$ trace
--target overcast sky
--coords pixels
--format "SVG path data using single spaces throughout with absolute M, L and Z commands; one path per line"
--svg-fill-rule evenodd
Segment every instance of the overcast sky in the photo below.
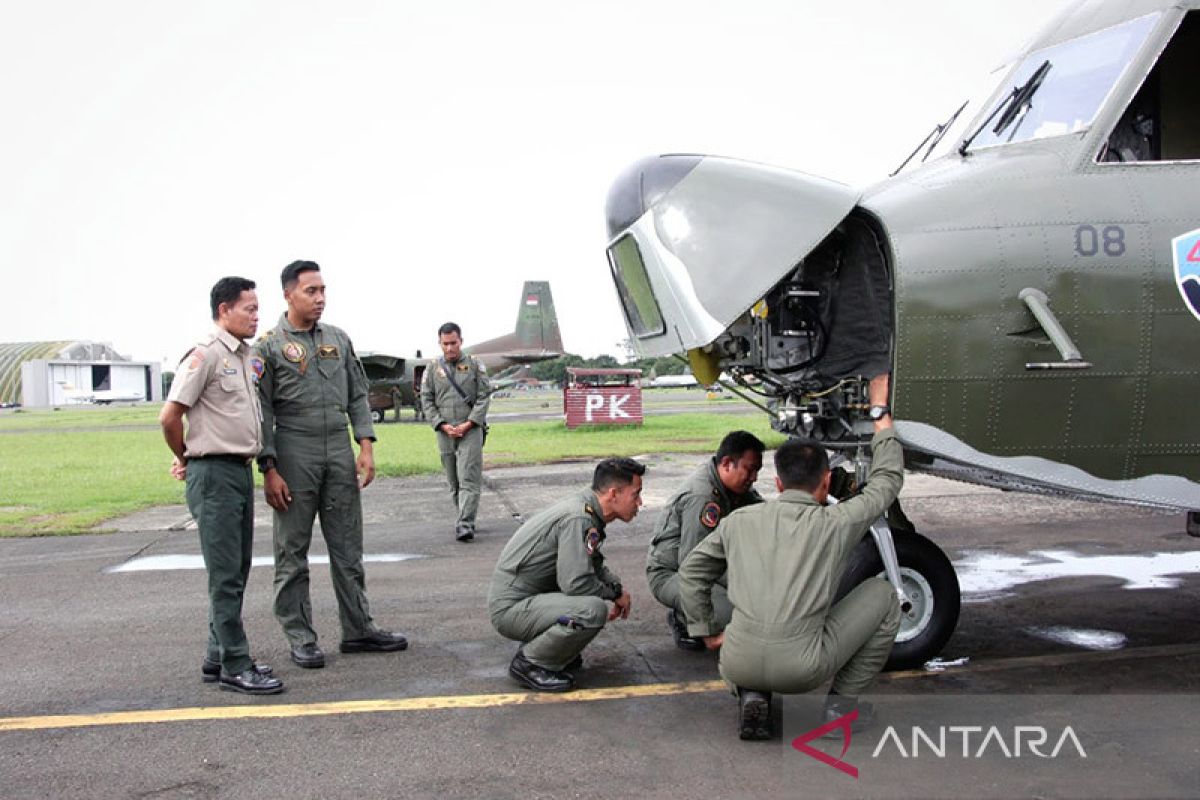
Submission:
M 208 290 L 221 275 L 239 274 L 259 282 L 263 331 L 284 309 L 277 274 L 297 257 L 319 261 L 330 291 L 325 320 L 348 330 L 359 349 L 403 355 L 434 349 L 436 326 L 449 318 L 461 323 L 468 344 L 511 331 L 524 279 L 550 279 L 567 349 L 587 355 L 614 352 L 626 334 L 605 261 L 604 199 L 612 179 L 633 160 L 661 152 L 712 153 L 772 163 L 862 186 L 880 179 L 965 98 L 972 83 L 1005 60 L 1064 4 L 1059 0 L 895 2 L 655 2 L 360 2 L 111 0 L 37 3 L 8 1 L 0 11 L 0 255 L 9 300 L 0 320 L 0 341 L 87 339 L 110 342 L 133 358 L 173 363 L 209 325 Z

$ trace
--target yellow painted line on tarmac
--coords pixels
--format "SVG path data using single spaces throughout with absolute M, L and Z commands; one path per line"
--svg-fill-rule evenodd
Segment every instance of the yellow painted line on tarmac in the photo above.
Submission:
M 467 695 L 295 704 L 248 705 L 181 708 L 71 715 L 56 715 L 0 718 L 0 731 L 39 730 L 98 726 L 147 724 L 212 720 L 259 719 L 453 709 L 473 709 L 519 705 L 539 705 L 629 699 L 727 691 L 727 686 L 722 680 L 663 683 L 582 690 L 559 694 L 519 693 Z

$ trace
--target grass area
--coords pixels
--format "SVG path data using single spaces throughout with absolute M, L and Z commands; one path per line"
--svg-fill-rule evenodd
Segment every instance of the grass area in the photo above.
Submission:
M 145 426 L 158 430 L 158 416 L 161 406 L 156 403 L 134 405 L 97 407 L 88 405 L 46 409 L 13 409 L 0 412 L 0 433 L 7 431 L 46 431 L 77 428 L 121 428 Z
M 157 426 L 158 406 L 5 413 L 0 418 L 0 537 L 74 534 L 88 531 L 105 520 L 155 505 L 183 503 L 183 485 L 168 476 L 170 457 Z M 485 452 L 485 467 L 670 452 L 712 452 L 727 431 L 740 428 L 753 432 L 774 448 L 784 439 L 770 430 L 766 416 L 760 413 L 720 414 L 688 413 L 647 417 L 644 427 L 609 426 L 569 431 L 561 421 L 493 423 Z M 440 466 L 433 432 L 424 424 L 388 424 L 377 426 L 376 462 L 379 475 L 396 477 L 439 472 Z

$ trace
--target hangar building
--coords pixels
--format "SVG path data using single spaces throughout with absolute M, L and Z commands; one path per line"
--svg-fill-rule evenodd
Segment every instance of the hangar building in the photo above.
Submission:
M 132 361 L 116 352 L 111 344 L 86 341 L 56 341 L 48 342 L 0 343 L 0 404 L 19 404 L 32 408 L 84 403 L 132 402 L 162 399 L 161 367 L 158 363 Z

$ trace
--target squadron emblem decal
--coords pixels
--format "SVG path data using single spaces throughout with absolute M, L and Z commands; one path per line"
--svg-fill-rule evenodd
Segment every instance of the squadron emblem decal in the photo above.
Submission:
M 588 555 L 594 555 L 601 543 L 601 535 L 595 526 L 587 530 L 585 542 Z
M 303 361 L 305 356 L 305 348 L 298 343 L 289 341 L 282 349 L 282 354 L 287 361 L 294 363 L 299 363 Z
M 704 507 L 700 515 L 700 520 L 701 524 L 710 529 L 715 529 L 720 521 L 721 511 L 720 506 L 715 502 L 708 502 Z
M 1200 320 L 1200 228 L 1172 240 L 1172 253 L 1177 285 L 1188 308 L 1196 318 Z

